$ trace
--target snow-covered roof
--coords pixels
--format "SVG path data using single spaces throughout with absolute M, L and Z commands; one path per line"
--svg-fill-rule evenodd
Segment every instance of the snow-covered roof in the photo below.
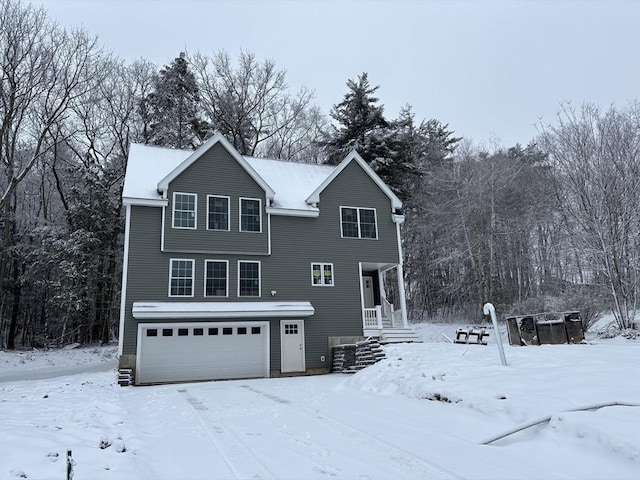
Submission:
M 338 166 L 318 165 L 242 156 L 220 134 L 216 134 L 195 151 L 136 144 L 131 144 L 123 190 L 123 200 L 125 204 L 146 205 L 167 205 L 165 196 L 169 183 L 216 143 L 221 143 L 230 154 L 264 190 L 268 201 L 267 212 L 280 215 L 309 216 L 316 216 L 320 213 L 316 205 L 322 190 L 352 161 L 356 160 L 389 197 L 394 208 L 401 206 L 400 201 L 364 161 L 355 152 L 350 155 Z
M 307 317 L 313 315 L 315 310 L 309 301 L 270 301 L 268 302 L 134 302 L 132 308 L 132 314 L 135 319 L 191 318 L 233 318 L 256 317 Z

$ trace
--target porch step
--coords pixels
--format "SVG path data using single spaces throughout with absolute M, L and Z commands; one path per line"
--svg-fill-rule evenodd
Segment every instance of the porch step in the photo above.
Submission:
M 342 345 L 338 345 L 333 348 L 333 353 L 332 372 L 337 373 L 355 373 L 360 370 L 376 363 L 385 357 L 384 351 L 376 338 L 369 338 L 356 344 Z
M 121 386 L 129 386 L 132 384 L 133 378 L 133 370 L 129 368 L 120 368 L 118 371 L 118 384 Z
M 410 328 L 395 328 L 391 329 L 383 329 L 380 333 L 380 344 L 395 343 L 421 343 L 422 341 L 414 331 Z

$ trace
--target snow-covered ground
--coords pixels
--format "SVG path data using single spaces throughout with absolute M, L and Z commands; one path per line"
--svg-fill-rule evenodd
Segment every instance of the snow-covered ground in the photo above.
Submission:
M 457 324 L 415 326 L 426 343 L 386 346 L 387 359 L 356 374 L 214 382 L 123 388 L 115 385 L 115 347 L 34 352 L 0 352 L 0 479 L 65 479 L 67 448 L 73 451 L 75 479 L 217 479 L 222 478 L 301 479 L 335 478 L 340 479 L 640 479 L 640 406 L 613 406 L 571 413 L 567 410 L 607 402 L 640 403 L 640 342 L 620 338 L 600 340 L 590 334 L 587 344 L 531 347 L 504 347 L 509 366 L 503 367 L 492 337 L 488 346 L 450 344 L 441 333 L 453 338 Z M 484 446 L 480 443 L 519 424 L 549 415 L 550 421 Z

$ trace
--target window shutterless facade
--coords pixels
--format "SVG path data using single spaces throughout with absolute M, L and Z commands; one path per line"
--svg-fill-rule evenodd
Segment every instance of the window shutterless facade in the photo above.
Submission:
M 238 261 L 238 297 L 260 297 L 260 261 Z
M 194 259 L 171 259 L 170 262 L 169 297 L 193 297 L 194 275 Z
M 207 198 L 207 229 L 209 230 L 230 231 L 229 220 L 229 197 L 225 196 L 219 196 L 209 195 Z
M 228 261 L 218 260 L 205 260 L 205 291 L 204 295 L 208 297 L 228 297 Z
M 376 213 L 375 209 L 356 207 L 340 207 L 341 225 L 341 231 L 342 237 L 349 238 L 354 238 L 377 239 L 377 232 Z
M 173 228 L 184 229 L 196 229 L 197 225 L 197 194 L 174 192 L 173 197 L 173 210 L 172 214 L 173 222 Z
M 334 286 L 333 264 L 329 263 L 311 263 L 311 282 L 313 286 Z
M 261 232 L 261 200 L 252 198 L 241 198 L 239 199 L 240 203 L 240 232 Z

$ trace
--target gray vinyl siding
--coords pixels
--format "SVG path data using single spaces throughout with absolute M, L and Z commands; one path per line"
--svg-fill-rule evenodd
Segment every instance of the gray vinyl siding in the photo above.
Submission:
M 268 254 L 268 232 L 265 211 L 265 191 L 255 182 L 222 145 L 216 144 L 169 184 L 168 197 L 169 204 L 166 208 L 165 241 L 164 247 L 167 252 L 249 252 L 260 254 Z M 176 229 L 172 227 L 173 199 L 173 192 L 197 194 L 197 229 Z M 230 231 L 207 230 L 207 195 L 219 195 L 229 197 L 229 210 Z M 239 231 L 239 197 L 257 199 L 261 200 L 262 218 L 261 233 Z
M 359 268 L 359 262 L 377 262 L 395 264 L 399 260 L 396 226 L 393 222 L 390 200 L 366 174 L 356 162 L 352 162 L 320 195 L 320 214 L 318 218 L 271 216 L 272 255 L 256 255 L 252 253 L 255 246 L 242 239 L 237 241 L 247 250 L 247 254 L 191 253 L 160 252 L 160 236 L 153 233 L 161 231 L 161 207 L 131 207 L 129 256 L 123 354 L 136 354 L 137 321 L 132 318 L 131 309 L 133 301 L 212 301 L 310 301 L 315 309 L 315 315 L 302 319 L 305 323 L 306 368 L 328 367 L 330 363 L 327 336 L 362 336 L 362 319 Z M 378 233 L 378 239 L 341 238 L 340 206 L 375 208 Z M 168 297 L 169 263 L 171 258 L 186 258 L 195 260 L 195 290 L 193 298 Z M 204 297 L 204 260 L 229 260 L 229 296 L 224 298 Z M 237 297 L 237 260 L 253 260 L 261 262 L 261 298 Z M 311 263 L 333 263 L 334 286 L 311 286 Z M 271 340 L 270 361 L 272 370 L 280 370 L 280 318 L 269 319 Z M 230 195 L 232 206 L 239 193 L 230 188 L 218 192 L 219 185 L 231 184 L 225 181 L 213 185 L 214 190 L 208 190 L 205 183 L 196 188 L 199 202 L 209 194 Z M 175 235 L 173 248 L 181 251 L 191 249 L 195 241 L 187 240 L 184 246 L 177 243 L 181 238 Z M 204 227 L 206 205 L 198 205 L 198 228 Z M 195 191 L 187 189 L 182 176 L 175 180 L 177 191 Z M 263 213 L 263 233 L 259 238 L 266 234 L 267 215 Z M 253 191 L 246 190 L 241 195 L 251 196 Z M 263 251 L 268 251 L 265 237 Z M 237 225 L 237 215 L 231 228 Z M 259 318 L 250 318 L 245 320 L 266 320 Z M 321 356 L 327 357 L 324 362 L 319 361 Z

